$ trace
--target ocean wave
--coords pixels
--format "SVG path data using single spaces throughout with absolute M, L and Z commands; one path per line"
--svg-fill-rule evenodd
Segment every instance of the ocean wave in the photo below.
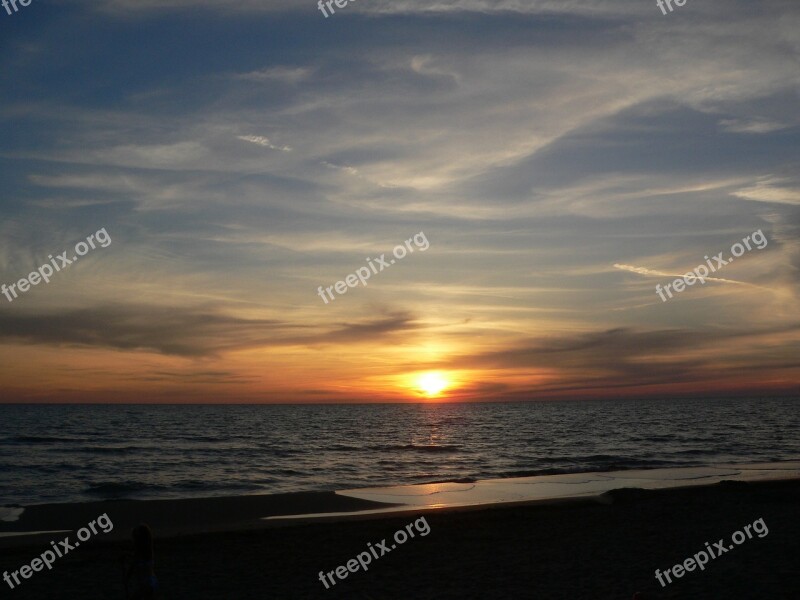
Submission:
M 82 446 L 69 449 L 69 452 L 93 454 L 125 454 L 133 452 L 148 451 L 157 451 L 158 449 L 153 447 L 133 446 Z
M 83 491 L 86 495 L 108 498 L 119 498 L 126 494 L 136 494 L 146 492 L 150 492 L 165 491 L 170 489 L 166 486 L 155 484 L 148 484 L 136 481 L 126 481 L 124 482 L 106 482 L 89 484 Z
M 261 488 L 254 482 L 217 482 L 211 483 L 205 480 L 192 480 L 177 483 L 169 489 L 172 491 L 181 491 L 179 490 L 192 491 L 204 490 L 211 491 L 253 491 Z
M 4 441 L 4 443 L 15 444 L 44 444 L 67 443 L 79 443 L 85 441 L 86 438 L 63 437 L 51 436 L 20 435 L 15 436 L 11 436 Z
M 434 445 L 412 444 L 405 444 L 403 445 L 391 445 L 371 446 L 367 449 L 378 451 L 406 451 L 429 452 L 453 452 L 462 451 L 462 447 L 457 445 Z
M 199 411 L 193 406 L 175 406 L 157 410 L 146 405 L 101 409 L 81 405 L 58 407 L 0 407 L 0 468 L 5 476 L 0 504 L 184 497 L 209 497 L 217 495 L 321 490 L 442 481 L 470 482 L 478 479 L 695 466 L 702 464 L 772 462 L 800 457 L 800 441 L 795 434 L 800 424 L 795 400 L 742 400 L 710 407 L 641 402 L 638 421 L 630 422 L 631 402 L 600 404 L 545 403 L 533 405 L 348 406 L 329 409 L 228 406 Z M 750 423 L 753 412 L 769 414 L 770 419 L 744 431 L 735 430 L 730 423 Z M 625 425 L 595 432 L 588 426 L 604 420 Z
M 485 479 L 530 477 L 538 476 L 617 471 L 623 471 L 646 468 L 660 468 L 687 465 L 673 461 L 649 460 L 637 460 L 625 459 L 627 462 L 612 462 L 594 465 L 578 464 L 567 467 L 548 467 L 507 471 L 496 473 L 488 473 Z
M 340 452 L 345 452 L 360 451 L 364 448 L 343 444 L 335 444 L 324 448 L 325 451 Z

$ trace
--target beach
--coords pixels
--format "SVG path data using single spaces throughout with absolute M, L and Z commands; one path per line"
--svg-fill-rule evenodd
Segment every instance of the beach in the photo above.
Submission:
M 533 598 L 629 599 L 638 591 L 645 598 L 795 599 L 800 596 L 800 576 L 797 565 L 800 525 L 800 479 L 777 481 L 741 482 L 725 481 L 712 485 L 655 490 L 619 489 L 591 497 L 499 505 L 314 519 L 263 519 L 270 514 L 297 514 L 369 510 L 378 504 L 328 493 L 294 494 L 207 499 L 83 503 L 28 508 L 15 526 L 58 529 L 69 521 L 74 528 L 104 512 L 115 522 L 112 533 L 101 534 L 57 561 L 51 571 L 37 572 L 14 590 L 4 589 L 5 598 L 124 598 L 121 557 L 130 550 L 126 537 L 131 526 L 144 519 L 152 525 L 156 538 L 156 569 L 164 598 L 396 599 Z M 653 575 L 685 560 L 760 518 L 769 533 L 748 539 L 719 557 L 662 587 Z M 418 534 L 369 565 L 325 588 L 318 573 L 332 571 L 393 534 L 423 516 L 430 528 L 426 536 Z M 13 571 L 29 561 L 67 533 L 1 538 L 0 569 Z

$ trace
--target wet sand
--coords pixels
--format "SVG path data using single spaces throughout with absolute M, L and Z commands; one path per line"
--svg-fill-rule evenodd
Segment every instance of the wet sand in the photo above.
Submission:
M 271 496 L 177 502 L 101 503 L 114 520 L 114 504 L 133 512 L 123 517 L 119 511 L 114 533 L 126 534 L 127 522 L 146 516 L 156 528 L 156 568 L 165 598 L 210 599 L 267 598 L 290 599 L 337 598 L 381 600 L 392 599 L 630 599 L 638 590 L 644 599 L 671 598 L 795 600 L 800 597 L 800 481 L 725 482 L 705 487 L 658 490 L 620 489 L 595 498 L 508 506 L 460 508 L 392 516 L 381 515 L 325 521 L 268 521 L 260 518 L 266 503 L 279 502 Z M 124 598 L 120 560 L 129 544 L 102 535 L 55 562 L 53 570 L 37 573 L 12 592 L 4 582 L 4 597 L 55 599 Z M 770 532 L 764 538 L 754 537 L 709 563 L 704 571 L 696 570 L 662 588 L 654 577 L 655 568 L 666 570 L 720 539 L 730 540 L 731 534 L 762 517 Z M 422 513 L 431 527 L 428 536 L 418 535 L 375 561 L 327 590 L 318 579 L 319 570 L 331 571 L 359 554 L 409 524 Z M 48 542 L 16 537 L 13 548 L 0 549 L 0 570 L 16 570 L 46 549 Z M 237 507 L 237 530 L 180 535 L 181 529 L 205 513 L 210 519 Z M 341 501 L 343 511 L 369 507 L 355 499 L 309 493 L 293 512 L 297 514 L 318 512 L 318 506 Z M 72 518 L 80 524 L 98 516 L 97 505 L 72 505 Z M 26 526 L 25 514 L 14 527 Z M 185 502 L 197 503 L 193 514 Z
M 222 531 L 250 530 L 273 526 L 264 520 L 270 516 L 298 515 L 318 512 L 359 511 L 385 507 L 393 505 L 343 497 L 332 492 L 307 492 L 267 495 L 142 501 L 128 500 L 27 506 L 15 521 L 0 522 L 0 549 L 21 545 L 46 546 L 54 535 L 10 535 L 23 532 L 77 530 L 102 514 L 107 514 L 115 528 L 109 533 L 100 535 L 101 541 L 127 540 L 132 527 L 144 521 L 163 537 Z

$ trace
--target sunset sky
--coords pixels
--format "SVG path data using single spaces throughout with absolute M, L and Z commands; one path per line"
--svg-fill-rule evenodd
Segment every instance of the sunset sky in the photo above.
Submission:
M 12 301 L 0 295 L 0 402 L 329 402 L 489 400 L 738 394 L 774 395 L 800 392 L 800 11 L 797 0 L 691 0 L 665 17 L 652 0 L 358 0 L 325 19 L 313 0 L 36 0 L 13 15 L 0 11 L 0 282 L 9 286 L 103 227 L 113 241 Z M 766 248 L 747 252 L 707 281 L 662 302 L 654 287 L 664 285 L 760 229 L 768 240 Z M 431 243 L 325 305 L 317 288 L 329 286 L 421 231 Z

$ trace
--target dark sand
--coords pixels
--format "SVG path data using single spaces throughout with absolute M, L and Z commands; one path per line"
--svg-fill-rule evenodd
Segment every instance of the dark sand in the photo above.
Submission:
M 221 531 L 251 530 L 275 525 L 262 519 L 270 516 L 355 511 L 389 507 L 394 505 L 372 502 L 338 495 L 333 492 L 307 492 L 263 495 L 190 499 L 141 501 L 129 500 L 45 505 L 36 505 L 26 508 L 20 518 L 13 522 L 0 522 L 0 533 L 65 530 L 76 530 L 105 513 L 115 526 L 111 533 L 99 535 L 104 540 L 129 539 L 132 527 L 145 521 L 162 537 Z M 0 549 L 34 542 L 34 547 L 48 545 L 54 534 L 47 534 L 42 536 L 0 537 Z
M 316 512 L 319 503 L 327 510 L 350 510 L 370 507 L 368 503 L 316 494 L 306 494 L 295 511 L 277 510 L 281 497 L 252 497 L 182 502 L 102 503 L 33 509 L 14 528 L 46 522 L 58 529 L 66 518 L 76 527 L 106 511 L 122 534 L 139 518 L 150 521 L 156 529 L 156 569 L 166 599 L 404 599 L 629 599 L 640 590 L 645 598 L 800 600 L 800 480 L 761 483 L 725 483 L 707 487 L 655 491 L 617 490 L 597 500 L 424 513 L 432 531 L 425 537 L 416 537 L 371 564 L 368 572 L 352 573 L 327 591 L 317 577 L 319 570 L 330 571 L 365 550 L 368 542 L 377 543 L 412 521 L 412 515 L 308 523 L 254 521 L 270 505 L 275 512 Z M 1 598 L 64 599 L 123 599 L 120 556 L 128 550 L 128 544 L 102 535 L 56 562 L 52 571 L 37 572 L 14 591 L 1 581 Z M 708 564 L 705 571 L 691 571 L 662 590 L 653 574 L 657 567 L 663 571 L 723 537 L 728 546 L 731 534 L 762 517 L 770 531 L 764 538 L 753 537 Z M 49 547 L 49 539 L 62 539 L 64 534 L 47 536 L 45 540 L 14 539 L 15 547 L 0 549 L 0 571 L 14 571 Z M 209 529 L 240 529 L 235 531 L 180 535 L 205 518 Z

